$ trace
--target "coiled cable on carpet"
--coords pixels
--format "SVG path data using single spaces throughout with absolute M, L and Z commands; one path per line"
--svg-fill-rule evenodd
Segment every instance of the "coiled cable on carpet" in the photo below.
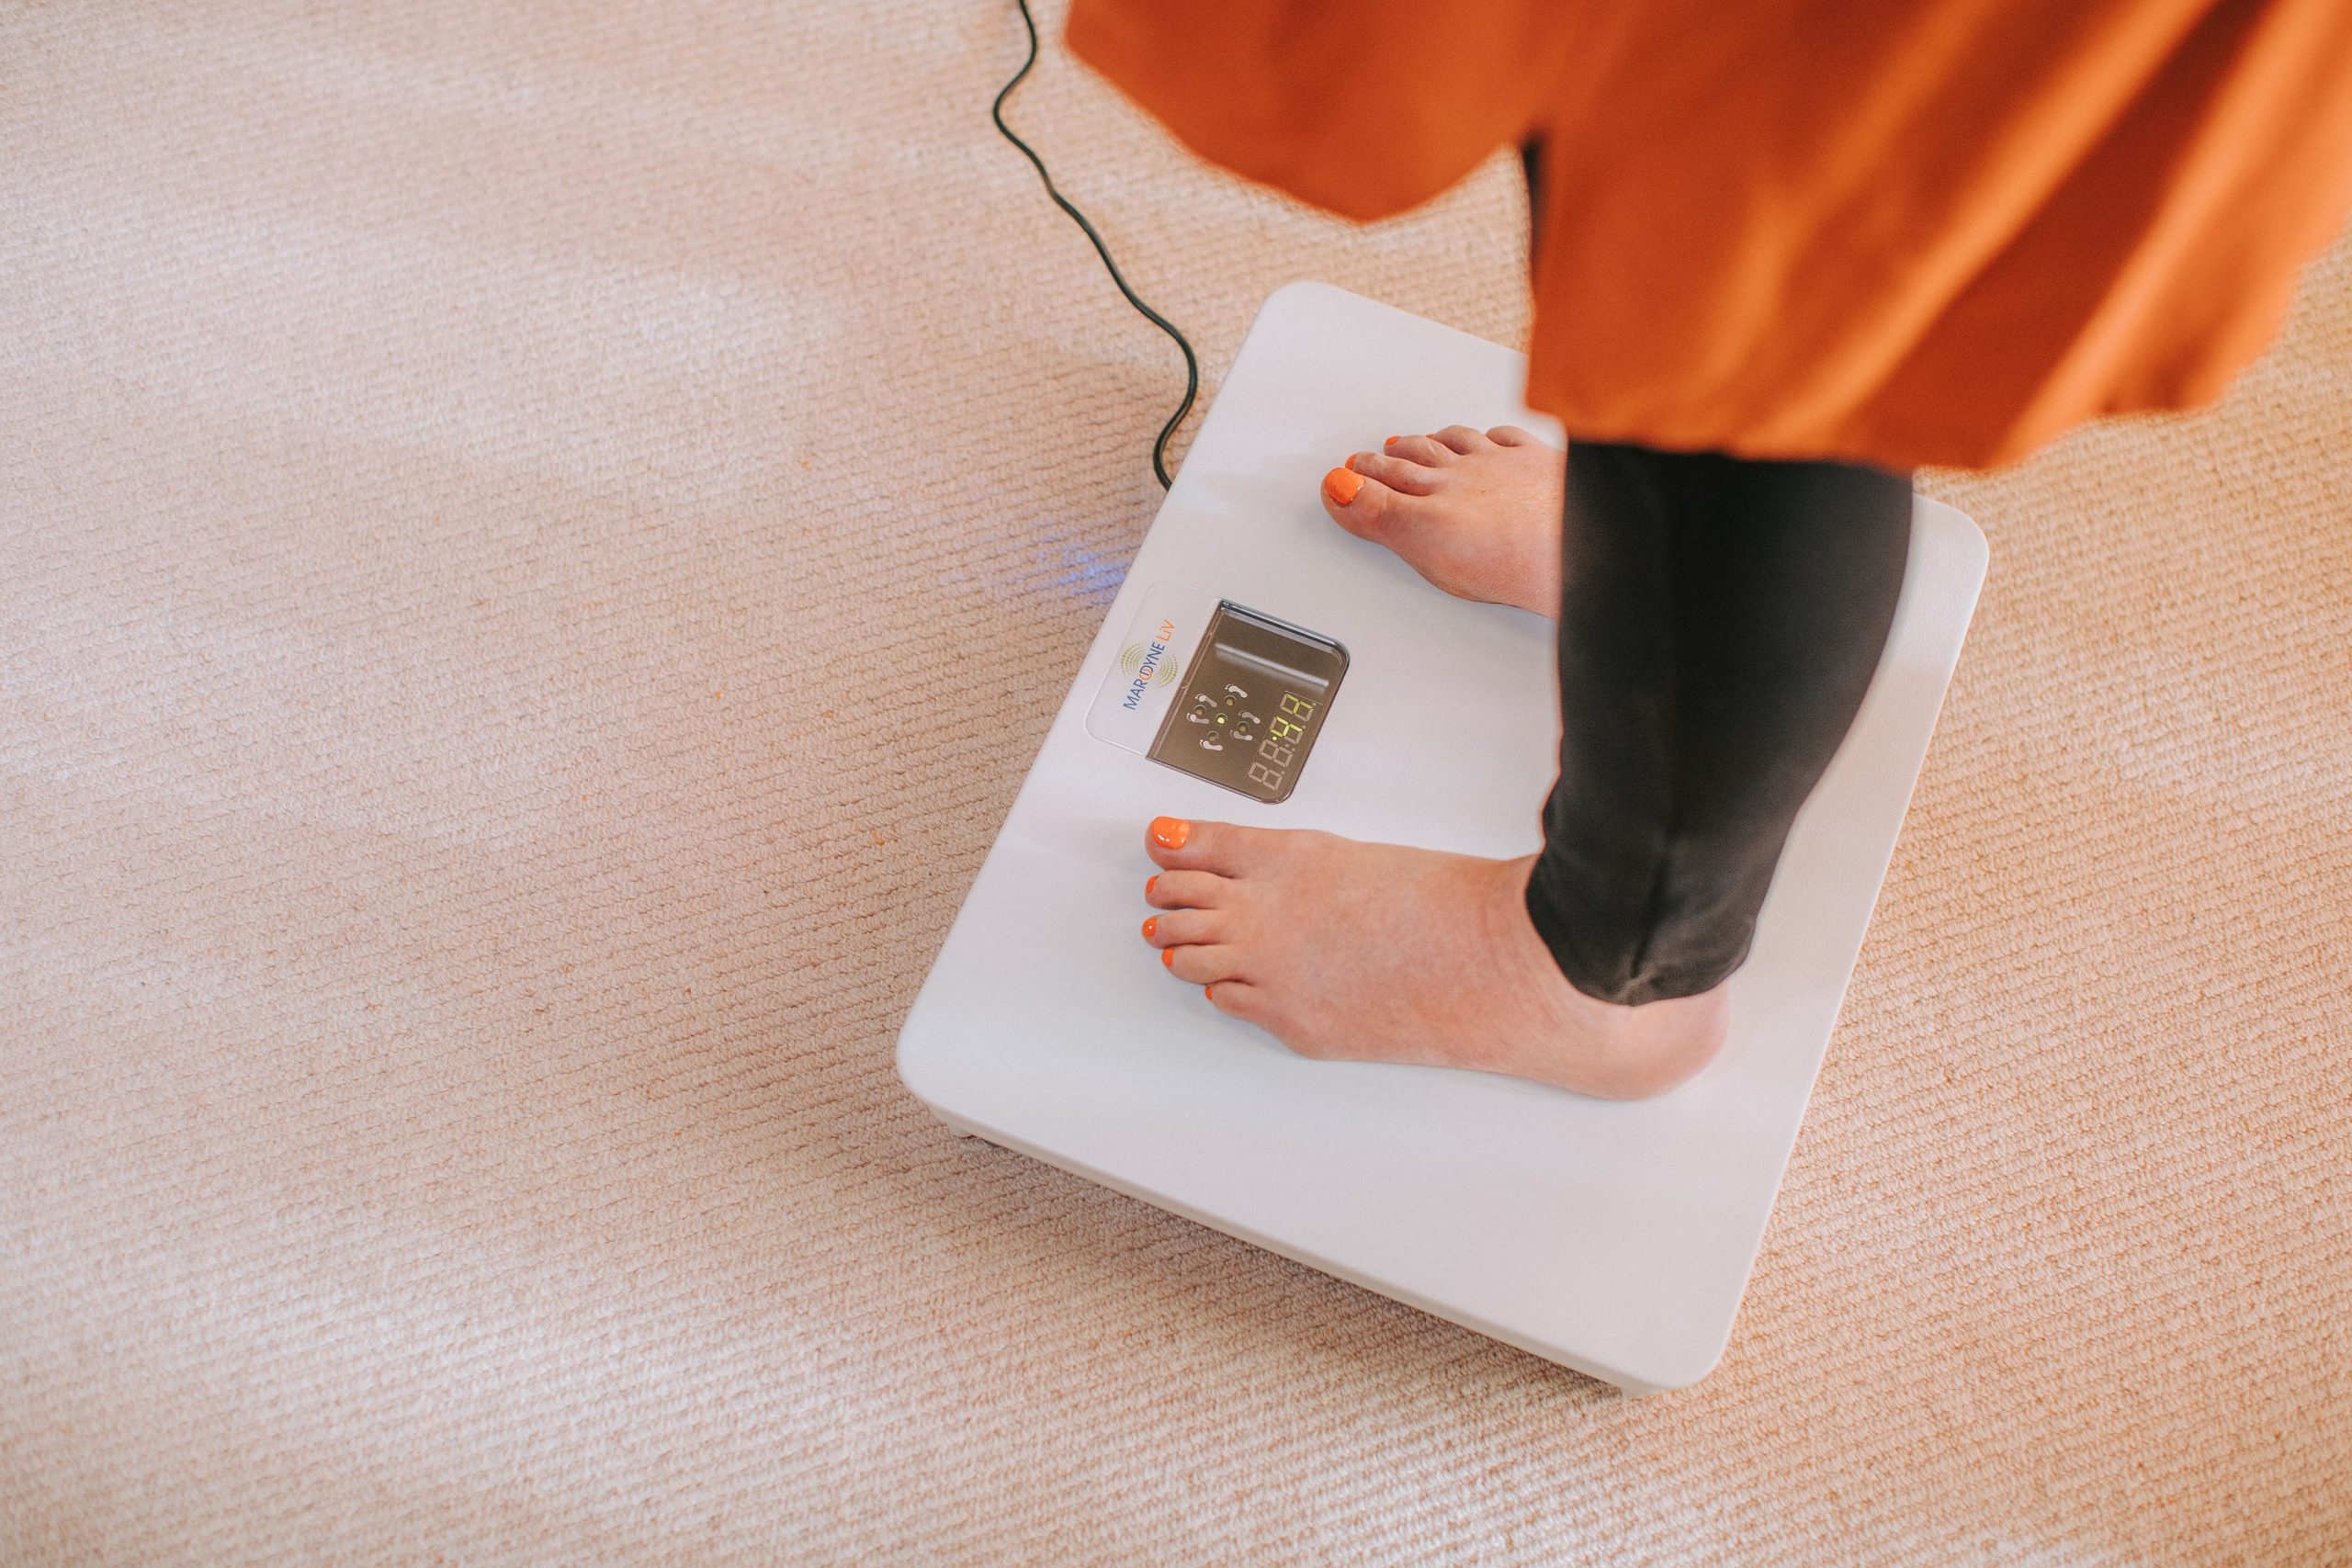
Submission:
M 1001 112 L 1006 101 L 1035 64 L 1039 57 L 1039 36 L 1027 0 L 1015 0 L 1028 37 L 1028 57 L 995 97 L 990 115 L 999 131 L 1035 165 L 1049 197 L 1079 227 L 1093 245 L 1115 286 L 1136 310 L 1175 342 L 1185 360 L 1187 385 L 1181 403 L 1159 431 L 1152 449 L 1152 467 L 1159 481 L 1166 490 L 1173 484 L 1165 462 L 1166 446 L 1194 403 L 1200 380 L 1195 352 L 1182 332 L 1142 299 L 1127 283 L 1097 231 L 1080 210 L 1059 192 L 1040 156 L 1008 126 Z

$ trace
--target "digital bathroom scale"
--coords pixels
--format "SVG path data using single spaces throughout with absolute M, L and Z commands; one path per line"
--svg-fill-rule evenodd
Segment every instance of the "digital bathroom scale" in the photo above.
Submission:
M 1722 1355 L 1974 604 L 1987 547 L 1965 515 L 1919 499 L 1908 570 L 1888 646 L 1855 726 L 1792 833 L 1747 961 L 1732 979 L 1728 1043 L 1699 1077 L 1657 1100 L 1621 1104 L 1475 1071 L 1303 1059 L 1170 976 L 1142 938 L 1145 825 L 1157 815 L 1300 828 L 1498 858 L 1534 852 L 1558 738 L 1551 623 L 1521 611 L 1454 600 L 1325 516 L 1317 487 L 1328 468 L 1396 432 L 1517 423 L 1558 440 L 1558 426 L 1521 407 L 1525 363 L 1519 354 L 1326 285 L 1298 283 L 1263 306 L 1058 713 L 899 1037 L 904 1082 L 951 1127 L 1034 1156 L 1639 1394 L 1695 1382 Z

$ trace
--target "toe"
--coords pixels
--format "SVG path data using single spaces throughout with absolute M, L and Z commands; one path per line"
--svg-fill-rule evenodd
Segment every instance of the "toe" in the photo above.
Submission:
M 1267 831 L 1231 824 L 1159 817 L 1152 820 L 1147 834 L 1147 852 L 1163 871 L 1204 871 L 1228 877 L 1238 874 Z
M 1206 998 L 1219 1011 L 1245 1021 L 1261 1022 L 1265 1015 L 1264 997 L 1260 988 L 1245 981 L 1227 980 L 1205 986 Z
M 1181 909 L 1148 917 L 1142 924 L 1142 935 L 1148 943 L 1162 949 L 1218 942 L 1225 938 L 1227 918 L 1223 910 Z
M 1427 467 L 1442 467 L 1457 461 L 1459 455 L 1430 435 L 1418 435 L 1391 436 L 1383 450 L 1388 455 Z
M 1385 543 L 1415 509 L 1428 504 L 1426 498 L 1395 490 L 1374 479 L 1368 479 L 1349 468 L 1340 468 L 1328 477 L 1321 495 L 1327 513 L 1343 529 L 1360 538 Z
M 1466 455 L 1487 448 L 1494 445 L 1484 433 L 1469 426 L 1457 424 L 1446 427 L 1435 433 L 1435 439 L 1458 454 Z
M 1160 873 L 1146 881 L 1145 895 L 1146 903 L 1159 909 L 1201 908 L 1216 907 L 1223 902 L 1232 885 L 1227 877 L 1205 871 L 1182 870 Z
M 1344 465 L 1328 471 L 1320 484 L 1320 493 L 1326 508 L 1337 516 L 1340 511 L 1354 503 L 1369 482 Z
M 1429 494 L 1439 477 L 1431 467 L 1397 457 L 1371 453 L 1359 453 L 1351 457 L 1346 467 L 1360 476 L 1374 480 L 1390 489 L 1408 494 Z
M 1513 446 L 1541 444 L 1541 438 L 1522 428 L 1511 425 L 1502 425 L 1492 428 L 1486 433 L 1488 439 L 1499 446 Z
M 1228 945 L 1208 944 L 1166 948 L 1160 953 L 1163 964 L 1178 978 L 1195 985 L 1213 985 L 1233 979 L 1238 975 L 1237 950 Z

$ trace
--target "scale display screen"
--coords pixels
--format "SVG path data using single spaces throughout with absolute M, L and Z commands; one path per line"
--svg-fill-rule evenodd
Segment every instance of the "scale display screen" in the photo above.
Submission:
M 1269 805 L 1285 800 L 1295 788 L 1348 666 L 1348 654 L 1337 642 L 1227 601 L 1219 604 L 1148 755 L 1151 759 Z

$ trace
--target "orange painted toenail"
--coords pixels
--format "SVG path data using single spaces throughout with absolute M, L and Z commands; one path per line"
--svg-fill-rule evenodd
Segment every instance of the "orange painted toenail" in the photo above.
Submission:
M 1347 467 L 1334 468 L 1325 476 L 1322 488 L 1335 504 L 1344 507 L 1351 504 L 1363 487 L 1364 479 Z
M 1157 921 L 1155 917 L 1147 919 L 1142 924 L 1142 934 L 1148 942 L 1153 940 L 1156 934 Z
M 1162 848 L 1172 851 L 1181 850 L 1188 840 L 1192 830 L 1190 821 L 1166 817 L 1154 818 L 1150 827 L 1150 833 L 1154 842 Z
M 1158 879 L 1156 875 L 1147 879 L 1146 889 L 1147 899 L 1151 897 Z
M 1214 1001 L 1214 986 L 1207 986 L 1204 987 L 1204 997 L 1211 1001 Z
M 1405 438 L 1400 435 L 1395 435 L 1393 434 L 1385 438 L 1385 445 L 1393 445 Z
M 1172 969 L 1174 948 L 1162 950 L 1162 957 L 1163 966 Z

